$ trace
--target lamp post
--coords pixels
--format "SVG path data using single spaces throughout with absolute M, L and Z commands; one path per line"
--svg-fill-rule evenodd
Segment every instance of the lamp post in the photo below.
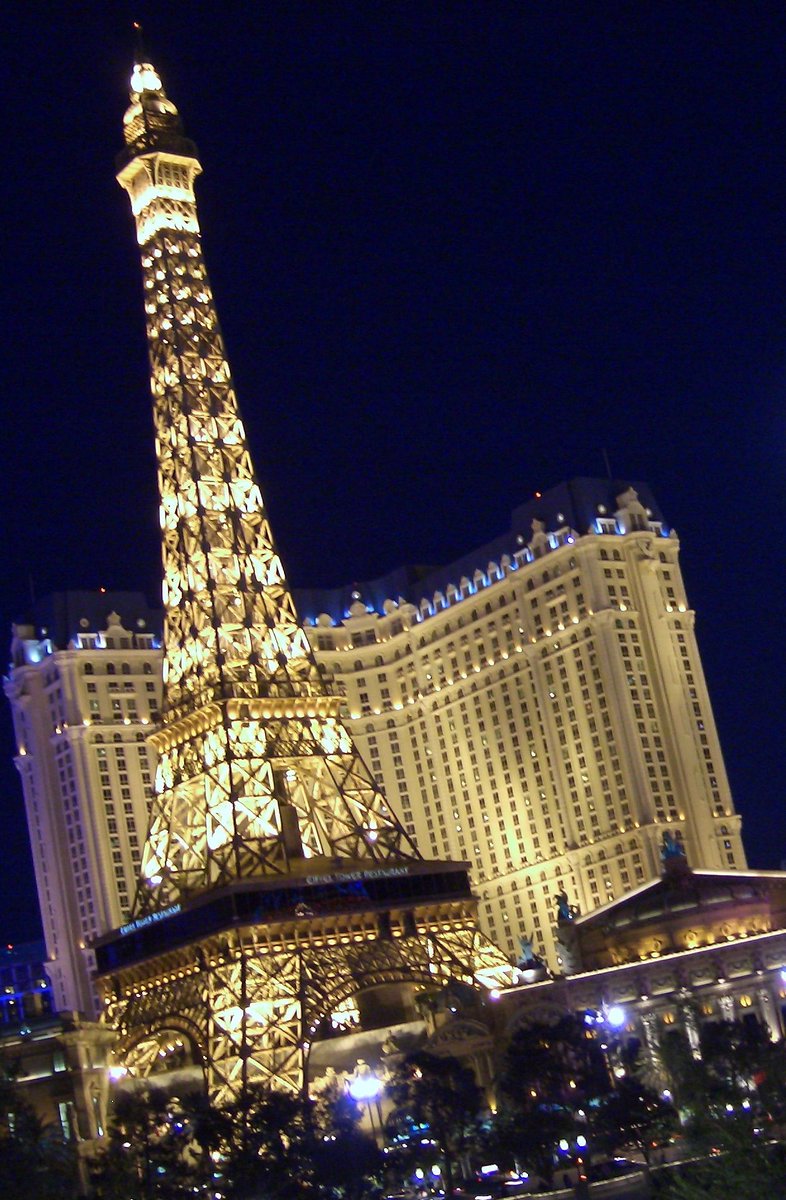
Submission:
M 373 1114 L 372 1103 L 376 1106 L 381 1135 L 382 1117 L 379 1100 L 383 1087 L 382 1082 L 365 1062 L 359 1060 L 356 1067 L 356 1072 L 353 1078 L 349 1081 L 348 1088 L 349 1095 L 357 1102 L 366 1105 L 372 1134 L 376 1140 L 377 1136 Z
M 619 1048 L 619 1035 L 628 1023 L 628 1014 L 625 1008 L 618 1004 L 604 1005 L 601 1010 L 587 1010 L 584 1015 L 584 1021 L 587 1026 L 599 1028 L 601 1040 L 600 1044 L 612 1088 L 616 1088 L 616 1081 L 625 1073 L 620 1061 L 615 1061 Z

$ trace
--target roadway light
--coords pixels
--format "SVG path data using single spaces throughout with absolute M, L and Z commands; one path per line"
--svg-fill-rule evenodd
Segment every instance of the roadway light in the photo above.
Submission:
M 622 1028 L 627 1022 L 627 1015 L 626 1011 L 622 1006 L 616 1005 L 612 1005 L 607 1009 L 605 1014 L 607 1023 L 613 1028 L 618 1029 Z
M 379 1096 L 382 1089 L 382 1082 L 372 1073 L 356 1076 L 351 1081 L 348 1088 L 349 1093 L 352 1098 L 358 1102 L 363 1101 L 367 1102 L 375 1099 Z

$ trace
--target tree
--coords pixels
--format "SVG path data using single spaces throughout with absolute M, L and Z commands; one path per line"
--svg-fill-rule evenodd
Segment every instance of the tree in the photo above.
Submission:
M 222 1129 L 220 1154 L 221 1192 L 231 1200 L 308 1200 L 318 1195 L 315 1170 L 316 1132 L 313 1116 L 313 1102 L 301 1096 L 259 1088 L 249 1088 L 245 1096 L 218 1113 L 218 1120 Z
M 614 1091 L 605 1096 L 593 1121 L 593 1132 L 595 1145 L 604 1148 L 609 1154 L 628 1146 L 635 1146 L 643 1156 L 645 1165 L 645 1174 L 648 1178 L 653 1150 L 667 1140 L 678 1124 L 678 1118 L 673 1106 L 664 1102 L 657 1094 L 632 1076 L 625 1076 L 619 1080 Z
M 359 1129 L 360 1110 L 358 1105 L 348 1094 L 332 1089 L 317 1099 L 314 1112 L 318 1135 L 315 1148 L 315 1170 L 321 1195 L 349 1200 L 373 1200 L 382 1193 L 384 1157 L 375 1139 Z
M 382 1156 L 374 1140 L 359 1130 L 359 1110 L 351 1098 L 338 1093 L 315 1100 L 258 1087 L 249 1089 L 243 1098 L 221 1108 L 211 1105 L 203 1093 L 188 1093 L 180 1100 L 154 1088 L 147 1087 L 117 1094 L 106 1145 L 96 1158 L 92 1181 L 99 1200 L 191 1200 L 195 1195 L 218 1193 L 230 1200 L 374 1200 L 381 1188 Z
M 64 1141 L 59 1131 L 43 1123 L 8 1074 L 0 1072 L 0 1197 L 24 1197 L 28 1200 L 65 1200 L 76 1195 L 77 1187 L 76 1159 L 72 1146 Z
M 494 1117 L 485 1139 L 490 1159 L 509 1169 L 522 1170 L 537 1174 L 550 1191 L 553 1184 L 555 1171 L 554 1151 L 560 1140 L 568 1137 L 575 1132 L 575 1116 L 562 1107 L 539 1104 L 517 1106 L 503 1101 Z
M 754 1017 L 742 1019 L 705 1022 L 699 1029 L 698 1056 L 682 1030 L 671 1030 L 661 1039 L 660 1056 L 677 1107 L 688 1114 L 693 1122 L 700 1126 L 724 1111 L 727 1103 L 738 1105 L 743 1100 L 751 1097 L 754 1089 L 765 1106 L 779 1103 L 786 1092 L 786 1047 L 783 1042 L 773 1042 L 766 1027 Z
M 192 1134 L 179 1106 L 163 1090 L 147 1086 L 131 1091 L 119 1091 L 115 1097 L 113 1111 L 105 1144 L 96 1155 L 92 1171 L 92 1183 L 96 1196 L 103 1200 L 124 1200 L 131 1195 L 136 1200 L 178 1200 L 193 1193 L 198 1173 L 198 1158 L 195 1154 Z
M 393 1146 L 389 1159 L 408 1171 L 420 1161 L 430 1164 L 437 1155 L 446 1197 L 453 1196 L 459 1169 L 480 1139 L 480 1114 L 484 1095 L 476 1082 L 472 1070 L 453 1057 L 432 1055 L 425 1052 L 415 1052 L 402 1060 L 385 1089 L 395 1108 L 386 1122 L 386 1133 Z
M 719 1081 L 725 1082 L 735 1098 L 741 1098 L 749 1094 L 756 1078 L 766 1076 L 768 1067 L 772 1068 L 776 1062 L 769 1030 L 756 1016 L 751 1015 L 743 1019 L 725 1020 L 706 1022 L 701 1026 L 699 1045 L 702 1060 Z
M 553 1183 L 555 1150 L 560 1140 L 590 1136 L 590 1111 L 611 1088 L 607 1063 L 595 1032 L 579 1016 L 567 1015 L 552 1023 L 533 1023 L 516 1031 L 506 1051 L 499 1080 L 500 1104 L 494 1124 L 499 1149 L 505 1154 L 512 1154 L 516 1163 L 535 1169 L 549 1187 Z
M 242 1099 L 218 1110 L 205 1106 L 191 1118 L 194 1135 L 219 1191 L 229 1200 L 345 1200 L 372 1200 L 381 1190 L 383 1158 L 374 1140 L 359 1129 L 360 1111 L 352 1098 L 334 1089 L 315 1099 L 259 1088 L 250 1088 Z
M 786 1150 L 782 1144 L 773 1144 L 755 1136 L 748 1122 L 736 1121 L 724 1125 L 716 1124 L 714 1154 L 699 1162 L 693 1162 L 668 1173 L 658 1193 L 660 1200 L 705 1200 L 709 1197 L 721 1197 L 736 1200 L 784 1200 L 786 1196 Z
M 500 1081 L 503 1092 L 519 1102 L 540 1098 L 550 1104 L 557 1104 L 571 1111 L 585 1107 L 588 1102 L 610 1091 L 608 1066 L 594 1029 L 586 1026 L 580 1016 L 566 1015 L 553 1024 L 539 1023 L 526 1026 L 516 1031 L 507 1049 Z

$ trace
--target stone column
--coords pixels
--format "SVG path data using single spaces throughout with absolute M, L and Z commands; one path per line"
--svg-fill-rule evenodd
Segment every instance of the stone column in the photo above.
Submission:
M 719 997 L 719 1006 L 722 1018 L 730 1021 L 735 1019 L 735 1004 L 733 996 L 727 994 Z
M 764 985 L 757 990 L 758 1010 L 760 1018 L 768 1029 L 771 1037 L 775 1041 L 780 1040 L 782 1032 L 770 989 Z

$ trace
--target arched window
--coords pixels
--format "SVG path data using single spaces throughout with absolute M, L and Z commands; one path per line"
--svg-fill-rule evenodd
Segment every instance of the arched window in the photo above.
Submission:
M 94 668 L 93 664 L 88 662 L 84 664 L 83 671 L 83 675 L 94 675 Z
M 154 671 L 150 662 L 145 662 L 143 668 L 143 673 L 147 675 L 151 675 Z
M 124 675 L 131 675 L 131 669 L 129 663 L 123 662 L 121 666 L 121 673 Z
M 114 663 L 109 662 L 106 669 L 108 675 L 116 675 L 116 667 Z

